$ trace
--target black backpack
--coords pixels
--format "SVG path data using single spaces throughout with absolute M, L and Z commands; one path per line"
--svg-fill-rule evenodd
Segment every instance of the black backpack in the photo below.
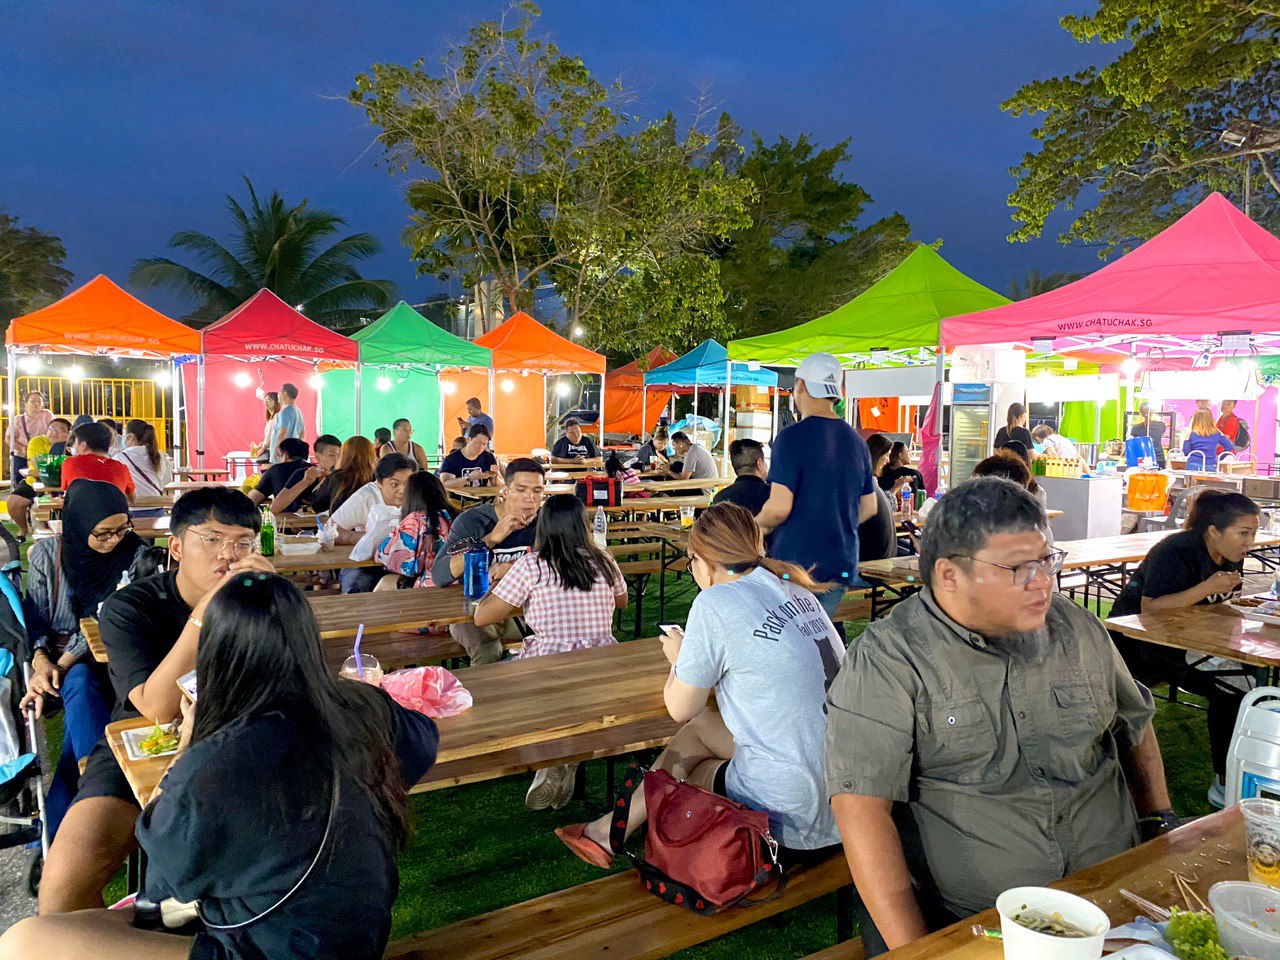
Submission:
M 1238 429 L 1234 444 L 1235 450 L 1239 451 L 1247 449 L 1251 443 L 1251 437 L 1246 423 L 1242 418 L 1238 423 Z

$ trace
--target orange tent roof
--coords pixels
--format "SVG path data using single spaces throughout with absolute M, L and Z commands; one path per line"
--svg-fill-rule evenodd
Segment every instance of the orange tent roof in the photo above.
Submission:
M 661 346 L 656 346 L 647 353 L 645 366 L 641 368 L 639 358 L 608 372 L 606 376 L 606 388 L 641 390 L 644 384 L 644 373 L 671 362 L 677 358 L 676 354 Z
M 604 374 L 607 358 L 557 334 L 524 312 L 518 312 L 492 331 L 475 339 L 473 343 L 492 350 L 492 368 L 497 369 L 529 370 L 540 373 L 565 373 L 578 372 Z
M 88 354 L 170 356 L 200 353 L 200 333 L 150 308 L 103 275 L 98 276 L 51 305 L 11 321 L 6 334 L 6 343 L 12 346 L 30 346 L 52 351 Z

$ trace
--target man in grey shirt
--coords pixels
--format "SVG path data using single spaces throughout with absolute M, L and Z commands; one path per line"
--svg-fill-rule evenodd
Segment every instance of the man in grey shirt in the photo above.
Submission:
M 852 647 L 828 695 L 826 782 L 861 904 L 863 939 L 869 957 L 905 944 L 940 926 L 992 906 L 998 893 L 1015 886 L 1043 885 L 1108 858 L 1174 825 L 1148 690 L 1133 680 L 1100 621 L 1053 589 L 1062 554 L 1050 546 L 1044 509 L 1027 491 L 1004 479 L 978 478 L 956 488 L 931 513 L 919 554 L 924 591 L 899 604 L 888 618 L 874 622 Z
M 681 472 L 668 471 L 673 479 L 713 479 L 719 475 L 713 458 L 706 448 L 692 442 L 686 434 L 679 431 L 671 435 L 671 442 L 675 452 L 675 458 L 682 462 Z

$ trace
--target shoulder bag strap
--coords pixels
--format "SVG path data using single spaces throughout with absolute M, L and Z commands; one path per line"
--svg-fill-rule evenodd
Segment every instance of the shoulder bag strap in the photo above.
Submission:
M 204 915 L 201 907 L 197 908 L 199 918 L 207 929 L 226 931 L 240 929 L 264 919 L 288 901 L 303 885 L 315 869 L 329 843 L 340 800 L 340 780 L 339 771 L 335 763 L 333 774 L 333 785 L 327 823 L 320 844 L 312 861 L 298 881 L 275 903 L 270 907 L 249 919 L 235 924 L 213 924 Z

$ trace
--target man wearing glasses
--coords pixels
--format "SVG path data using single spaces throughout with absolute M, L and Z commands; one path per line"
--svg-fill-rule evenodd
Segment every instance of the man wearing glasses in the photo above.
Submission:
M 827 786 L 861 904 L 863 943 L 871 957 L 990 906 L 1005 888 L 1048 883 L 1118 854 L 1140 840 L 1165 831 L 1173 824 L 1149 692 L 1133 679 L 1099 619 L 1053 590 L 1063 554 L 1050 546 L 1045 511 L 1026 490 L 1004 479 L 980 478 L 958 486 L 931 512 L 919 553 L 924 590 L 899 604 L 888 618 L 872 623 L 854 644 L 828 694 Z
M 218 487 L 191 490 L 177 501 L 171 514 L 168 571 L 135 582 L 111 595 L 99 610 L 100 635 L 108 655 L 108 669 L 116 700 L 111 721 L 145 716 L 167 724 L 179 716 L 181 692 L 176 680 L 195 668 L 197 645 L 204 610 L 215 590 L 235 574 L 251 571 L 273 572 L 270 562 L 257 553 L 259 513 L 242 492 Z M 140 808 L 105 739 L 90 754 L 76 797 L 60 827 L 44 867 L 38 904 L 42 916 L 102 906 L 102 890 L 136 845 L 134 827 Z

